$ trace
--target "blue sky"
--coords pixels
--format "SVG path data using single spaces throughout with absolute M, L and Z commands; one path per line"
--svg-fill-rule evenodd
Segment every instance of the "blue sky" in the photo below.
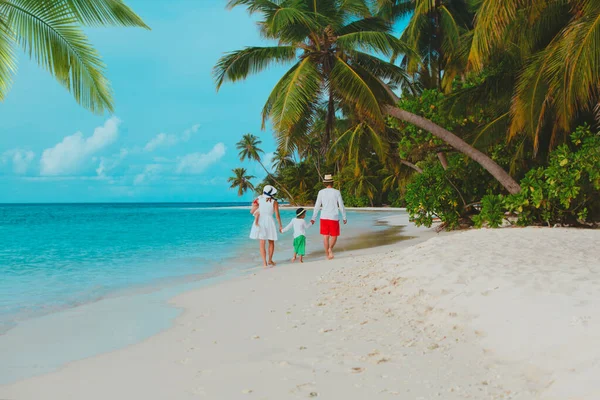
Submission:
M 257 164 L 238 162 L 235 144 L 244 133 L 259 134 L 267 153 L 274 151 L 272 132 L 260 130 L 260 111 L 271 89 L 284 71 L 284 67 L 276 67 L 237 84 L 225 84 L 217 94 L 211 74 L 212 67 L 224 52 L 262 44 L 254 23 L 243 8 L 225 10 L 225 0 L 174 0 L 166 1 L 126 0 L 127 4 L 142 16 L 152 30 L 111 28 L 89 30 L 89 37 L 108 65 L 108 75 L 115 93 L 116 107 L 114 115 L 97 116 L 77 105 L 70 94 L 57 84 L 50 75 L 23 56 L 11 91 L 0 108 L 0 202 L 223 201 L 240 200 L 225 182 L 232 168 L 242 165 L 259 178 L 265 175 Z

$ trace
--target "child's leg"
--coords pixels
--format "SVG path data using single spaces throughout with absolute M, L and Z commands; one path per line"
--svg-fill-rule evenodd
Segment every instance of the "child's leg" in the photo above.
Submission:
M 300 255 L 299 257 L 300 263 L 303 263 L 303 255 Z
M 295 262 L 297 258 L 297 254 L 294 252 L 293 256 L 291 260 L 291 262 Z
M 257 210 L 254 215 L 255 215 L 255 219 L 254 222 L 257 227 L 259 224 L 259 220 L 260 214 Z

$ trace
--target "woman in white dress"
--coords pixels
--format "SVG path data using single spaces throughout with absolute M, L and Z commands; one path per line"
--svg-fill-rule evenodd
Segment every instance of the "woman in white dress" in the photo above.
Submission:
M 259 196 L 253 204 L 251 211 L 252 214 L 258 213 L 258 217 L 252 227 L 250 235 L 250 239 L 259 240 L 260 252 L 263 262 L 263 267 L 275 266 L 273 259 L 275 241 L 278 239 L 277 232 L 282 229 L 282 225 L 277 201 L 274 197 L 278 190 L 270 185 L 266 185 L 263 189 L 263 194 Z M 279 229 L 277 229 L 273 216 L 274 212 L 279 224 Z M 266 245 L 268 241 L 268 260 Z

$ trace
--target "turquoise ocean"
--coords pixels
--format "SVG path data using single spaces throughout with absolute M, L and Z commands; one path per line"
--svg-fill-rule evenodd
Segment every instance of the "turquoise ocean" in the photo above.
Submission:
M 245 204 L 233 203 L 192 203 L 188 204 L 56 204 L 0 205 L 0 334 L 20 321 L 97 300 L 117 292 L 217 275 L 258 265 L 259 260 L 256 243 L 248 239 L 252 219 Z M 350 213 L 351 227 L 375 230 L 372 213 Z M 291 233 L 280 237 L 276 259 L 285 260 L 289 255 Z M 317 228 L 309 232 L 309 250 L 321 249 Z M 282 210 L 282 218 L 285 225 L 293 216 L 293 210 Z

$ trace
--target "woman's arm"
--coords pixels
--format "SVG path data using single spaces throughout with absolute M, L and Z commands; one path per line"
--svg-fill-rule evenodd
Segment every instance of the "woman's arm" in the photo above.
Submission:
M 284 228 L 283 227 L 281 220 L 279 208 L 278 202 L 276 201 L 274 201 L 274 208 L 277 220 L 279 224 L 280 229 Z

